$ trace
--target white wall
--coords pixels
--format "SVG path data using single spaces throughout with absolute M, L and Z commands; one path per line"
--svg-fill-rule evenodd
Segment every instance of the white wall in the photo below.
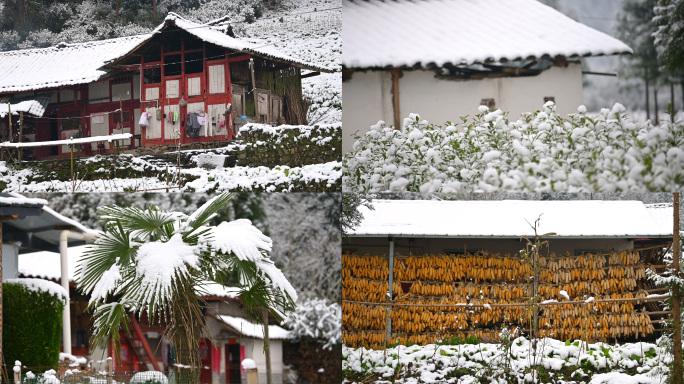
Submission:
M 495 98 L 496 107 L 510 113 L 508 118 L 515 119 L 523 112 L 531 112 L 541 109 L 544 103 L 544 97 L 551 96 L 555 98 L 558 113 L 562 115 L 576 112 L 578 106 L 583 103 L 582 92 L 582 73 L 581 63 L 570 63 L 564 68 L 554 66 L 535 77 L 512 77 L 475 80 L 450 80 L 436 79 L 434 71 L 405 71 L 399 80 L 400 112 L 402 120 L 410 113 L 417 113 L 430 122 L 441 125 L 448 121 L 459 122 L 458 115 L 475 115 L 482 99 Z M 379 120 L 385 121 L 387 125 L 394 125 L 394 114 L 392 106 L 391 76 L 389 71 L 353 72 L 351 80 L 343 83 L 343 100 L 345 112 L 343 116 L 343 152 L 349 152 L 353 144 L 352 133 L 358 130 L 364 132 Z
M 8 279 L 13 279 L 18 277 L 18 246 L 14 244 L 2 244 L 2 281 L 6 281 Z
M 240 342 L 245 346 L 245 357 L 255 360 L 259 378 L 259 383 L 266 383 L 266 366 L 265 353 L 263 349 L 263 339 L 242 338 Z M 282 382 L 283 363 L 282 356 L 282 340 L 269 340 L 271 355 L 272 379 L 273 384 L 281 384 Z M 246 375 L 243 375 L 243 382 L 246 382 Z

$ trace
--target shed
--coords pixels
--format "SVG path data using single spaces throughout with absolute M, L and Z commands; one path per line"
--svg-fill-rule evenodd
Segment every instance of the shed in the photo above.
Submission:
M 493 201 L 374 200 L 373 211 L 363 206 L 358 208 L 365 218 L 343 239 L 343 337 L 347 346 L 378 347 L 396 342 L 431 343 L 444 338 L 474 336 L 481 340 L 496 341 L 502 326 L 528 333 L 533 319 L 530 303 L 534 296 L 544 303 L 533 318 L 539 319 L 539 335 L 564 340 L 640 340 L 657 337 L 660 318 L 665 314 L 657 302 L 664 300 L 665 289 L 656 286 L 648 278 L 646 270 L 663 271 L 665 253 L 671 249 L 673 212 L 671 204 L 646 205 L 639 201 L 590 201 L 584 200 L 550 201 L 511 200 Z M 574 302 L 573 306 L 553 304 L 562 301 Z M 619 305 L 606 305 L 604 300 L 619 302 Z
M 500 108 L 514 118 L 523 112 L 535 112 L 547 101 L 554 101 L 560 114 L 574 113 L 582 102 L 582 57 L 632 53 L 631 49 L 620 41 L 580 23 L 535 0 L 375 0 L 365 1 L 343 0 L 343 86 L 345 109 L 343 120 L 343 152 L 349 152 L 353 143 L 352 134 L 357 131 L 363 133 L 380 120 L 401 128 L 402 119 L 410 113 L 417 113 L 432 123 L 443 125 L 447 121 L 458 122 L 459 115 L 474 115 L 479 105 L 486 105 L 492 109 Z

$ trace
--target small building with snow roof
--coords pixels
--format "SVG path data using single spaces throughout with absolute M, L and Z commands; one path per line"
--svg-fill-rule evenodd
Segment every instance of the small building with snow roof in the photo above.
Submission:
M 130 133 L 133 138 L 120 141 L 122 149 L 177 144 L 200 146 L 219 145 L 231 139 L 241 124 L 249 121 L 270 124 L 303 124 L 306 112 L 302 97 L 301 79 L 327 70 L 285 55 L 268 46 L 259 46 L 228 35 L 220 28 L 211 24 L 198 24 L 171 13 L 159 27 L 149 34 L 72 44 L 62 43 L 54 47 L 0 52 L 0 109 L 2 141 L 42 142 L 81 137 L 91 137 Z M 69 155 L 70 149 L 65 145 L 24 149 L 27 158 L 42 159 Z M 114 152 L 116 143 L 104 141 L 79 145 L 76 151 L 80 154 Z
M 257 364 L 260 380 L 265 382 L 265 364 L 263 327 L 249 321 L 240 306 L 237 288 L 226 287 L 215 283 L 207 283 L 198 288 L 198 292 L 208 305 L 205 311 L 207 328 L 211 333 L 200 340 L 200 355 L 202 359 L 202 368 L 200 372 L 200 384 L 231 384 L 244 382 L 245 377 L 240 367 L 241 361 L 247 358 L 253 359 Z M 140 319 L 129 317 L 130 334 L 121 333 L 120 360 L 115 363 L 114 370 L 120 375 L 136 371 L 159 370 L 166 372 L 173 367 L 172 345 L 168 338 L 164 336 L 165 328 L 163 324 L 151 323 L 145 314 Z M 72 355 L 85 356 L 92 362 L 103 361 L 102 356 L 113 357 L 113 350 L 89 345 L 89 339 L 93 323 L 92 315 L 87 309 L 89 297 L 82 294 L 76 289 L 76 270 L 88 245 L 77 245 L 68 248 L 68 270 L 70 291 Z M 18 258 L 18 275 L 23 278 L 42 279 L 60 283 L 60 255 L 50 250 L 20 254 Z M 291 339 L 290 332 L 272 322 L 268 329 L 273 383 L 282 383 L 284 366 L 283 361 L 283 343 Z
M 344 0 L 343 5 L 343 89 L 345 108 L 343 119 L 343 152 L 352 150 L 354 132 L 363 133 L 380 120 L 400 128 L 408 113 L 417 113 L 433 124 L 460 123 L 459 115 L 475 115 L 480 105 L 509 112 L 511 118 L 517 118 L 521 113 L 538 111 L 546 101 L 554 101 L 560 114 L 574 113 L 582 102 L 582 57 L 632 53 L 631 49 L 621 41 L 573 20 L 536 0 L 368 0 Z

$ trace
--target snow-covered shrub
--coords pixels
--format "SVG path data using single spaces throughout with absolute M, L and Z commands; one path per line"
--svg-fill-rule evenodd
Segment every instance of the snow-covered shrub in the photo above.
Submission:
M 143 372 L 139 372 L 134 375 L 130 380 L 130 384 L 168 384 L 168 380 L 166 376 L 162 372 L 156 371 L 147 371 Z
M 55 283 L 40 279 L 10 279 L 3 284 L 3 322 L 4 326 L 3 343 L 6 361 L 20 360 L 25 366 L 34 367 L 56 367 L 59 360 L 62 324 L 62 313 L 65 302 L 66 293 L 62 287 Z
M 283 325 L 291 329 L 296 340 L 312 339 L 321 344 L 324 349 L 332 349 L 333 347 L 342 343 L 341 314 L 341 306 L 336 303 L 328 304 L 325 300 L 319 299 L 310 299 L 298 304 L 296 309 L 285 321 Z
M 548 192 L 611 192 L 626 191 L 639 192 L 680 190 L 684 184 L 684 120 L 663 122 L 659 126 L 634 121 L 627 116 L 622 105 L 616 103 L 612 110 L 604 109 L 595 116 L 588 116 L 583 105 L 578 109 L 579 113 L 564 117 L 557 115 L 553 102 L 547 102 L 541 111 L 525 114 L 516 121 L 510 121 L 500 109 L 492 112 L 482 105 L 471 123 L 464 117 L 461 124 L 431 125 L 414 113 L 404 120 L 403 130 L 396 130 L 380 121 L 356 141 L 352 152 L 344 156 L 343 192 L 411 191 L 427 192 L 519 191 Z
M 292 365 L 300 382 L 313 383 L 337 383 L 342 382 L 341 362 L 341 306 L 336 303 L 330 303 L 320 299 L 309 299 L 299 303 L 295 312 L 290 315 L 282 325 L 292 330 L 296 343 L 286 343 L 284 347 L 284 363 Z

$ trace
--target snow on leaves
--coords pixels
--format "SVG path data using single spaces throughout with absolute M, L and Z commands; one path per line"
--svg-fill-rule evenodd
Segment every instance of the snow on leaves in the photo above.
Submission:
M 420 192 L 485 192 L 508 191 L 553 192 L 647 192 L 680 190 L 684 182 L 684 120 L 663 123 L 658 126 L 634 121 L 627 116 L 622 105 L 616 104 L 612 110 L 604 109 L 596 116 L 587 116 L 582 105 L 577 113 L 563 118 L 556 113 L 554 103 L 547 102 L 542 111 L 525 114 L 518 121 L 510 121 L 501 110 L 490 112 L 484 106 L 470 124 L 465 117 L 462 124 L 448 124 L 444 127 L 431 125 L 414 113 L 404 120 L 403 130 L 396 130 L 380 121 L 355 143 L 353 151 L 344 158 L 343 192 L 415 191 Z

